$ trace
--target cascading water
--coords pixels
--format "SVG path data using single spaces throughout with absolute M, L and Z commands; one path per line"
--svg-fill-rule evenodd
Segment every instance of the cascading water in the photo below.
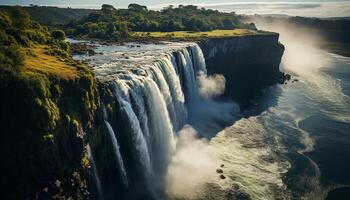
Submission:
M 110 122 L 105 121 L 106 126 L 107 126 L 110 139 L 112 142 L 114 153 L 114 154 L 116 158 L 117 164 L 119 167 L 119 168 L 122 178 L 123 183 L 126 187 L 128 184 L 127 175 L 122 158 L 121 154 L 120 154 L 118 142 L 117 140 L 114 132 L 113 129 L 109 123 Z
M 89 143 L 86 147 L 86 152 L 87 150 L 88 157 L 90 161 L 92 169 L 94 180 L 95 178 L 95 182 L 97 193 L 98 198 L 102 198 L 102 192 L 101 183 L 98 173 L 95 160 L 91 151 L 91 150 Z
M 118 169 L 124 185 L 130 184 L 130 189 L 138 192 L 147 198 L 156 199 L 161 199 L 164 192 L 164 179 L 171 155 L 175 148 L 175 133 L 183 127 L 187 120 L 188 114 L 186 106 L 196 101 L 199 97 L 196 76 L 200 74 L 206 74 L 206 68 L 203 55 L 198 45 L 194 43 L 168 43 L 155 45 L 143 45 L 138 48 L 131 48 L 126 45 L 122 46 L 99 46 L 96 52 L 102 53 L 88 58 L 89 62 L 95 71 L 97 78 L 108 85 L 114 97 L 118 107 L 115 113 L 117 124 L 112 124 L 105 113 L 105 123 L 109 133 L 109 138 L 112 142 L 115 157 L 118 163 Z M 127 175 L 136 173 L 143 177 L 137 178 Z M 115 131 L 120 134 L 115 136 Z M 124 138 L 119 141 L 118 137 Z M 81 57 L 77 59 L 87 59 Z

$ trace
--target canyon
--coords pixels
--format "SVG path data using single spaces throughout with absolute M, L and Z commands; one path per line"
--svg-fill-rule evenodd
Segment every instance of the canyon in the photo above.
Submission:
M 52 115 L 56 113 L 58 117 L 54 119 L 54 132 L 48 136 L 47 143 L 38 145 L 38 150 L 32 150 L 31 158 L 17 162 L 8 185 L 8 194 L 1 194 L 8 198 L 16 193 L 17 197 L 58 195 L 64 198 L 139 199 L 166 199 L 165 186 L 165 178 L 171 154 L 175 150 L 177 133 L 186 124 L 190 123 L 191 115 L 196 112 L 195 107 L 205 98 L 201 92 L 198 77 L 210 78 L 216 74 L 223 75 L 226 88 L 224 94 L 212 95 L 215 100 L 235 100 L 242 108 L 248 105 L 249 100 L 267 86 L 283 82 L 285 75 L 278 69 L 284 49 L 283 45 L 278 42 L 278 34 L 274 33 L 266 34 L 237 37 L 209 38 L 193 42 L 164 42 L 140 44 L 108 45 L 93 44 L 97 53 L 91 56 L 85 55 L 75 57 L 88 64 L 95 75 L 73 81 L 57 81 L 56 85 L 48 86 L 49 94 L 46 100 L 54 102 Z M 45 115 L 28 112 L 24 114 L 14 113 L 14 118 L 32 119 L 38 121 L 44 120 Z M 17 104 L 27 100 L 9 92 L 10 99 L 2 100 L 5 105 L 15 98 Z M 226 121 L 220 117 L 213 116 L 214 121 L 219 122 L 219 128 L 223 129 Z M 229 105 L 226 115 L 230 116 L 238 112 L 234 106 Z M 18 131 L 19 127 L 9 122 L 5 130 Z M 19 188 L 16 183 L 36 179 L 31 185 L 23 185 Z M 27 127 L 29 123 L 19 130 L 34 130 L 38 127 Z M 13 178 L 16 171 L 24 171 L 21 177 Z M 22 148 L 30 148 L 33 144 L 30 139 Z M 22 104 L 26 110 L 30 110 L 30 104 Z M 75 107 L 79 102 L 83 103 L 84 107 Z M 60 92 L 58 96 L 54 95 L 58 87 Z M 28 88 L 23 88 L 24 92 L 29 92 Z M 3 121 L 9 120 L 2 116 Z M 23 149 L 18 149 L 19 155 Z M 206 134 L 199 137 L 208 137 Z

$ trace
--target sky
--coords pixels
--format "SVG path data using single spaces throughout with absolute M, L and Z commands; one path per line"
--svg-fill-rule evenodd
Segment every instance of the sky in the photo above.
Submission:
M 0 5 L 27 5 L 31 4 L 52 6 L 80 8 L 98 8 L 103 4 L 111 4 L 118 8 L 124 8 L 131 3 L 136 3 L 148 6 L 151 9 L 156 9 L 158 10 L 170 4 L 174 5 L 185 4 L 192 4 L 208 8 L 215 9 L 226 12 L 231 12 L 233 11 L 239 14 L 282 14 L 295 16 L 322 17 L 339 17 L 350 16 L 350 0 L 309 0 L 305 1 L 299 0 L 0 0 Z

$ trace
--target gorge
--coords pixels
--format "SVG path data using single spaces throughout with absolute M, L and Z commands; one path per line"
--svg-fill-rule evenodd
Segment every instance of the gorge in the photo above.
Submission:
M 158 10 L 130 2 L 127 7 L 118 7 L 124 3 L 118 1 L 116 5 L 102 4 L 99 9 L 81 9 L 87 2 L 79 1 L 79 9 L 36 5 L 20 0 L 22 6 L 15 6 L 13 1 L 0 6 L 0 150 L 1 158 L 0 199 L 36 199 L 161 200 L 165 199 L 174 200 L 297 200 L 301 199 L 324 200 L 348 200 L 350 195 L 350 67 L 348 34 L 350 22 L 348 17 L 322 19 L 281 15 L 237 15 L 235 6 L 224 3 L 212 10 L 210 5 L 170 5 Z M 268 1 L 263 3 L 278 10 L 284 7 L 303 8 L 305 15 L 310 3 L 284 2 L 281 8 L 278 2 Z M 324 5 L 337 5 L 332 3 L 314 3 L 313 11 Z M 329 7 L 327 14 L 339 14 Z M 48 5 L 44 0 L 36 0 Z
M 0 6 L 0 149 L 1 159 L 0 199 L 47 199 L 164 200 L 218 200 L 223 199 L 256 200 L 293 199 L 332 200 L 348 200 L 350 195 L 350 67 L 348 34 L 350 22 L 349 17 L 314 18 L 280 15 L 237 15 L 239 4 L 218 3 L 217 10 L 209 9 L 211 5 L 170 5 L 159 10 L 130 2 L 127 7 L 119 7 L 122 3 L 100 5 L 100 9 L 82 9 L 87 2 L 79 1 L 79 9 L 52 7 L 46 1 L 38 0 L 43 6 L 19 0 L 20 7 L 13 0 Z M 278 10 L 285 7 L 301 8 L 307 16 L 310 4 L 302 2 L 268 2 L 262 4 Z M 313 10 L 320 12 L 319 7 L 328 4 L 327 15 L 340 15 L 331 7 L 337 4 L 345 11 L 347 4 L 334 3 L 312 4 Z
M 102 127 L 100 132 L 95 132 L 88 136 L 96 169 L 93 176 L 97 176 L 99 181 L 94 181 L 103 199 L 163 199 L 169 196 L 166 180 L 168 175 L 168 169 L 173 156 L 179 147 L 179 133 L 189 130 L 196 130 L 193 140 L 194 144 L 204 138 L 210 139 L 219 131 L 240 117 L 239 107 L 236 103 L 228 98 L 239 97 L 239 87 L 251 88 L 250 95 L 262 88 L 278 82 L 283 79 L 283 75 L 278 68 L 283 52 L 283 46 L 279 44 L 277 34 L 203 40 L 198 43 L 180 42 L 162 42 L 158 44 L 147 44 L 102 45 L 96 44 L 96 54 L 92 56 L 78 55 L 74 57 L 79 60 L 85 60 L 92 68 L 99 82 L 101 105 L 95 121 L 95 126 Z M 226 92 L 230 94 L 225 101 L 217 99 L 225 92 L 225 80 L 228 85 Z M 248 79 L 249 75 L 255 76 L 260 75 L 259 79 Z M 250 98 L 246 94 L 241 94 L 246 99 Z M 223 75 L 216 75 L 217 71 Z M 209 63 L 208 69 L 205 62 Z M 253 84 L 248 83 L 254 80 Z M 241 79 L 237 80 L 241 74 Z
M 109 199 L 157 199 L 187 197 L 192 196 L 187 191 L 175 190 L 184 183 L 178 177 L 179 170 L 193 170 L 187 181 L 196 181 L 194 185 L 202 183 L 198 177 L 205 177 L 209 173 L 219 179 L 214 170 L 222 164 L 218 161 L 212 162 L 200 161 L 190 162 L 182 155 L 185 151 L 190 155 L 200 149 L 209 154 L 196 155 L 206 159 L 217 159 L 207 157 L 212 151 L 208 144 L 210 140 L 215 134 L 241 117 L 238 104 L 231 99 L 235 99 L 240 104 L 244 98 L 249 98 L 260 88 L 279 82 L 283 76 L 278 68 L 284 48 L 278 41 L 278 35 L 273 33 L 263 33 L 255 35 L 217 38 L 209 38 L 187 42 L 130 43 L 123 45 L 90 43 L 95 47 L 96 55 L 78 55 L 74 58 L 90 65 L 93 73 L 86 69 L 77 67 L 76 76 L 66 77 L 60 74 L 52 74 L 35 69 L 28 69 L 27 73 L 35 78 L 31 84 L 21 80 L 1 87 L 9 97 L 1 100 L 2 110 L 1 120 L 4 126 L 4 133 L 1 137 L 1 152 L 7 152 L 10 156 L 2 166 L 6 172 L 6 179 L 1 180 L 2 198 L 43 198 L 47 197 Z M 27 139 L 18 144 L 16 149 L 12 148 L 20 136 L 11 135 L 12 132 L 25 134 Z M 20 110 L 9 117 L 5 114 L 16 109 Z M 17 118 L 26 123 L 21 126 L 16 125 Z M 34 53 L 42 51 L 45 47 L 33 48 Z M 241 190 L 233 195 L 242 195 L 245 191 Z M 261 77 L 249 79 L 249 75 L 256 77 L 256 73 Z M 242 92 L 251 87 L 248 95 Z M 47 65 L 45 56 L 41 61 Z M 236 90 L 240 85 L 246 89 Z M 197 148 L 189 151 L 188 146 Z M 194 189 L 187 184 L 187 189 Z M 197 168 L 205 166 L 202 171 Z

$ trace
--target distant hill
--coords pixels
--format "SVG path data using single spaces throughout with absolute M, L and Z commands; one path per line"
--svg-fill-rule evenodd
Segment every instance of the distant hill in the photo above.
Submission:
M 241 19 L 246 22 L 262 22 L 266 24 L 282 25 L 287 26 L 293 30 L 299 29 L 304 31 L 308 29 L 308 32 L 322 36 L 322 38 L 330 42 L 335 42 L 350 43 L 350 19 L 346 17 L 336 18 L 320 18 L 298 17 L 300 16 L 286 18 L 286 17 L 267 16 L 259 15 L 252 16 L 241 16 Z
M 96 11 L 97 10 L 89 9 L 83 9 L 61 8 L 56 7 L 36 6 L 30 6 L 28 7 L 23 7 L 31 16 L 35 21 L 37 21 L 42 24 L 65 24 L 73 20 L 79 20 L 91 13 Z M 0 8 L 4 9 L 8 9 L 14 6 L 0 6 Z

